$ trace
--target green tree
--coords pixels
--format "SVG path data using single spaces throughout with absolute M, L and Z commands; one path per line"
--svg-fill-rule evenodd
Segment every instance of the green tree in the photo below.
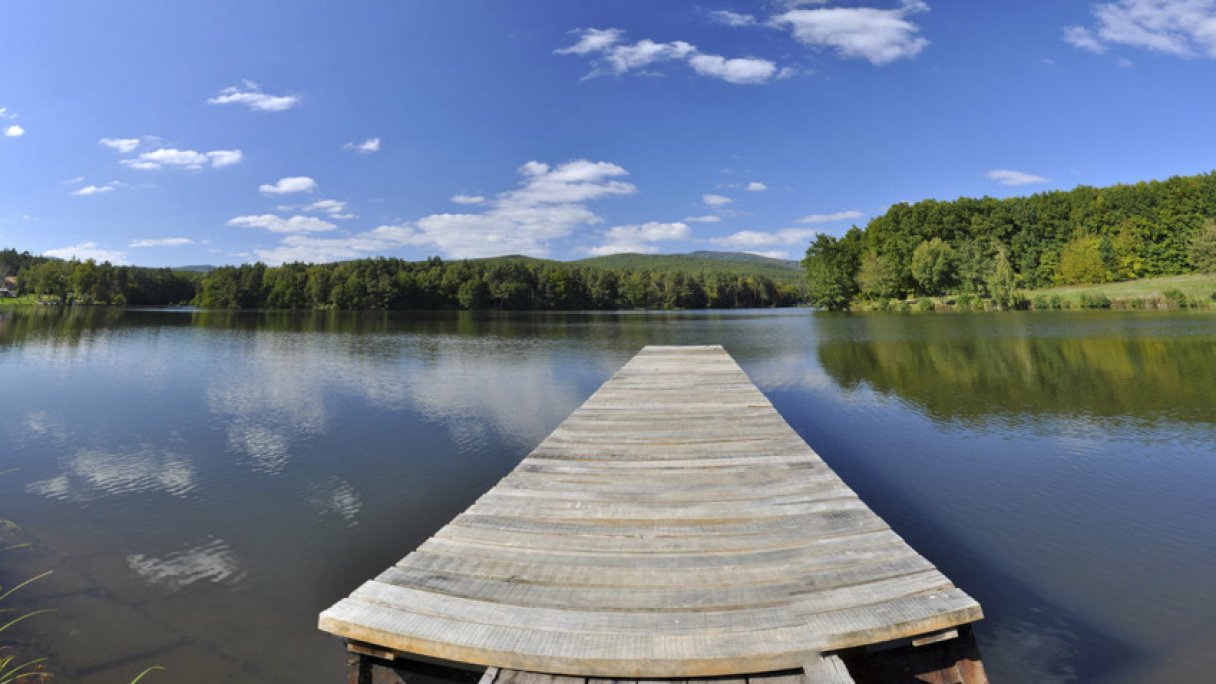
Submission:
M 464 282 L 459 286 L 457 298 L 462 308 L 467 309 L 482 309 L 487 307 L 490 302 L 490 287 L 484 280 L 479 278 L 472 280 L 468 280 Z
M 1110 272 L 1103 258 L 1101 239 L 1091 235 L 1082 235 L 1067 244 L 1061 252 L 1055 281 L 1060 284 L 1085 284 L 1106 282 L 1110 280 Z
M 810 303 L 814 306 L 831 310 L 843 310 L 848 308 L 849 303 L 858 290 L 853 276 L 857 269 L 857 259 L 855 254 L 843 241 L 824 234 L 819 234 L 809 247 L 803 262 L 807 277 Z
M 879 255 L 875 250 L 871 249 L 861 259 L 856 278 L 858 287 L 861 295 L 870 299 L 885 299 L 891 297 L 895 292 L 897 285 L 896 278 L 888 259 Z
M 919 244 L 913 252 L 911 264 L 911 272 L 922 293 L 929 295 L 943 295 L 955 284 L 956 270 L 956 252 L 950 245 L 938 237 Z
M 1013 308 L 1017 301 L 1016 291 L 1017 281 L 1015 273 L 1004 246 L 999 246 L 987 281 L 987 288 L 992 297 L 993 302 L 1003 309 Z
M 1190 240 L 1188 257 L 1189 263 L 1199 271 L 1205 273 L 1216 273 L 1216 221 L 1208 220 L 1200 231 Z

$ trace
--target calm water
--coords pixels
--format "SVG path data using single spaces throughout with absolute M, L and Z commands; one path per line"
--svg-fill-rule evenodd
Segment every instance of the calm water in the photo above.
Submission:
M 67 312 L 0 313 L 0 471 L 0 515 L 20 522 L 36 549 L 0 555 L 0 585 L 51 568 L 53 575 L 19 595 L 20 605 L 56 608 L 16 633 L 33 650 L 53 657 L 59 682 L 126 682 L 146 664 L 171 668 L 153 682 L 337 682 L 343 676 L 343 647 L 315 630 L 316 613 L 416 546 L 496 481 L 645 343 L 723 343 L 794 427 L 881 516 L 984 606 L 988 618 L 976 631 L 994 681 L 1210 681 L 1216 654 L 1216 316 L 1143 312 L 845 316 L 790 312 L 497 315 L 443 314 L 264 314 L 96 309 Z

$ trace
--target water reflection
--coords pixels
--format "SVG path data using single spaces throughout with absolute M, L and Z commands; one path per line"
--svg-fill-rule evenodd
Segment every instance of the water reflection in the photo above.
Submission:
M 529 313 L 256 313 L 73 308 L 0 314 L 0 389 L 20 400 L 0 417 L 0 469 L 20 468 L 0 481 L 0 513 L 20 520 L 39 540 L 28 570 L 55 569 L 56 586 L 45 599 L 97 626 L 124 615 L 123 643 L 100 664 L 72 631 L 81 620 L 48 623 L 38 642 L 55 645 L 63 682 L 88 680 L 113 662 L 137 663 L 159 647 L 157 662 L 180 662 L 198 681 L 242 679 L 272 682 L 341 677 L 341 649 L 314 630 L 316 612 L 417 545 L 491 485 L 644 344 L 724 344 L 788 420 L 899 533 L 983 603 L 988 618 L 977 630 L 994 681 L 1137 681 L 1167 673 L 1183 682 L 1216 666 L 1201 641 L 1178 642 L 1177 633 L 1209 634 L 1216 608 L 1194 598 L 1216 592 L 1216 537 L 1210 534 L 1216 476 L 1216 316 L 1156 313 L 917 316 L 834 316 L 804 312 Z
M 158 557 L 135 554 L 128 555 L 126 561 L 132 571 L 151 584 L 176 590 L 201 581 L 208 581 L 214 583 L 234 582 L 240 579 L 239 566 L 231 549 L 222 539 L 208 538 L 193 546 Z
M 864 384 L 878 392 L 912 402 L 940 420 L 1030 416 L 1071 416 L 1212 422 L 1216 417 L 1216 351 L 1211 337 L 1191 334 L 1187 326 L 1179 325 L 1177 330 L 1155 326 L 1149 335 L 1120 327 L 1099 329 L 1097 334 L 1043 334 L 1039 329 L 1029 333 L 1024 326 L 987 329 L 974 336 L 959 335 L 959 318 L 947 317 L 948 324 L 921 324 L 897 330 L 899 321 L 880 317 L 862 317 L 850 328 L 851 335 L 825 339 L 817 347 L 818 361 L 833 380 L 848 389 Z
M 118 451 L 99 449 L 86 449 L 78 451 L 61 462 L 62 474 L 27 484 L 27 491 L 50 498 L 78 501 L 85 501 L 112 495 L 148 492 L 161 492 L 178 497 L 186 496 L 195 486 L 195 468 L 185 457 L 148 444 Z

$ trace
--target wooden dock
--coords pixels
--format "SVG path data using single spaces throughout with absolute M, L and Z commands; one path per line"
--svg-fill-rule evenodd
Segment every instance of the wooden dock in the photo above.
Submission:
M 648 347 L 628 362 L 501 481 L 415 551 L 321 614 L 319 628 L 347 640 L 353 652 L 386 660 L 423 658 L 487 667 L 488 684 L 522 684 L 526 673 L 545 673 L 558 684 L 576 680 L 723 677 L 738 683 L 746 674 L 842 670 L 835 656 L 951 639 L 982 617 L 980 606 L 891 530 L 798 436 L 722 347 Z M 984 681 L 977 655 L 964 657 L 960 677 L 926 681 Z

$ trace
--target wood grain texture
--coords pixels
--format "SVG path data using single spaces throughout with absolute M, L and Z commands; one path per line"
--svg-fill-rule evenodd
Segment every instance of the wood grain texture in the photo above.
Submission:
M 399 652 L 502 668 L 494 684 L 550 673 L 551 684 L 573 684 L 561 676 L 627 679 L 708 677 L 797 670 L 820 661 L 823 652 L 917 636 L 982 619 L 981 607 L 896 535 L 798 436 L 722 347 L 650 347 L 639 352 L 498 484 L 413 553 L 320 615 L 321 630 Z

